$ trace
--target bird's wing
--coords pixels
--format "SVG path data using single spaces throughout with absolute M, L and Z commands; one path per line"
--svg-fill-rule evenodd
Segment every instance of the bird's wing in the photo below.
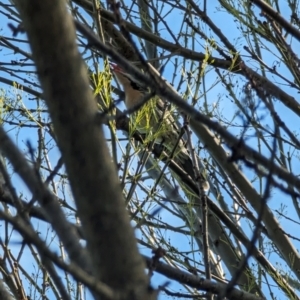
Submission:
M 131 128 L 140 132 L 141 133 L 146 135 L 146 141 L 149 142 L 153 141 L 163 145 L 168 151 L 168 155 L 173 154 L 173 158 L 187 171 L 192 178 L 194 178 L 194 167 L 183 139 L 180 135 L 180 128 L 174 117 L 174 112 L 167 103 L 155 95 L 154 97 L 147 101 L 145 104 L 132 114 L 131 119 Z M 123 87 L 125 94 L 125 103 L 128 109 L 132 109 L 144 99 L 148 91 L 140 86 L 132 77 L 115 64 L 111 64 L 111 69 L 115 74 L 119 82 Z M 206 182 L 209 190 L 209 184 Z M 203 180 L 205 180 L 202 174 Z

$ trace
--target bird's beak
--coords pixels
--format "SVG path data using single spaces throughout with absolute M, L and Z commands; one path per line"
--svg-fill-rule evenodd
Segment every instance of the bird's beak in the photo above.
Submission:
M 110 62 L 109 65 L 112 72 L 122 72 L 122 70 L 117 64 Z

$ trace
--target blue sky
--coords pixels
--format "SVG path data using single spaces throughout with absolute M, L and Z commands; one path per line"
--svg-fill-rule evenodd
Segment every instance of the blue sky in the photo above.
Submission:
M 219 28 L 228 34 L 230 41 L 236 41 L 236 45 L 238 50 L 244 53 L 243 47 L 247 42 L 240 38 L 240 34 L 236 27 L 236 22 L 229 18 L 227 14 L 215 8 L 217 1 L 212 1 L 208 3 L 208 13 Z M 223 85 L 219 84 L 207 93 L 207 98 L 212 106 L 217 103 L 220 112 L 230 121 L 236 110 L 236 106 L 226 98 L 226 92 Z M 16 130 L 15 126 L 7 126 L 6 129 L 15 129 L 10 131 L 10 135 L 20 148 L 26 152 L 26 147 L 25 142 L 29 139 L 35 148 L 36 145 L 36 129 L 32 129 L 20 130 L 16 135 Z M 162 236 L 170 240 L 171 245 L 183 251 L 187 251 L 191 249 L 190 243 L 194 243 L 193 239 L 181 235 L 175 234 L 171 231 L 161 230 Z M 299 119 L 294 115 L 284 106 L 278 101 L 274 103 L 280 114 L 289 127 L 299 131 L 297 125 Z M 273 190 L 269 204 L 272 209 L 279 209 L 283 203 L 289 207 L 291 200 L 277 190 Z M 181 23 L 177 20 L 183 16 L 174 14 L 170 14 L 165 19 L 174 32 L 178 32 Z M 166 222 L 179 227 L 179 219 L 163 209 L 157 217 L 161 217 Z M 53 235 L 53 232 L 48 232 L 48 226 L 42 222 L 33 221 L 43 236 L 48 235 L 49 241 Z M 1 50 L 0 55 L 0 63 L 7 62 L 16 59 L 16 55 L 11 51 L 9 52 Z M 11 37 L 11 32 L 7 25 L 9 21 L 5 18 L 0 18 L 1 35 Z M 283 228 L 292 234 L 298 230 L 298 226 L 285 219 L 281 219 Z M 13 181 L 18 187 L 18 191 L 23 191 L 25 198 L 30 199 L 28 192 L 21 181 L 14 174 Z M 205 77 L 205 83 L 208 88 L 216 82 L 216 72 L 210 71 Z M 53 167 L 59 158 L 57 149 L 53 149 L 48 155 Z M 162 284 L 168 279 L 155 273 L 153 280 L 153 285 Z M 173 77 L 173 67 L 168 67 L 164 73 L 164 77 L 169 80 Z M 264 116 L 263 125 L 272 127 L 270 120 L 264 110 L 259 111 Z M 274 57 L 268 55 L 264 55 L 265 62 L 271 66 L 274 62 Z M 27 262 L 25 254 L 22 263 L 30 270 L 33 264 L 32 260 Z M 255 148 L 257 147 L 257 140 L 255 136 L 248 140 L 248 143 Z M 250 227 L 245 222 L 244 227 L 246 233 L 250 239 L 252 234 Z M 296 215 L 292 209 L 285 209 L 289 217 L 297 219 Z M 150 250 L 144 247 L 140 247 L 142 253 L 151 256 Z M 286 69 L 281 65 L 277 67 L 284 75 L 289 76 Z M 35 104 L 24 96 L 24 102 L 27 107 Z M 236 90 L 240 90 L 246 80 L 239 80 Z M 292 166 L 296 171 L 299 167 L 299 161 L 295 159 Z M 242 168 L 250 179 L 253 177 L 252 171 Z M 161 33 L 163 38 L 169 39 L 168 33 L 164 29 Z M 270 44 L 265 43 L 266 50 L 262 49 L 262 52 L 268 54 Z M 170 288 L 176 290 L 179 285 L 172 281 Z M 240 134 L 240 128 L 230 128 L 233 133 Z M 274 254 L 270 253 L 270 257 L 275 257 L 271 261 L 275 264 L 278 258 Z M 203 52 L 203 48 L 200 44 L 195 46 L 197 51 Z M 9 77 L 9 75 L 0 69 L 0 76 L 5 77 Z M 27 47 L 20 41 L 20 46 L 23 50 L 28 51 Z M 10 89 L 11 97 L 17 97 L 16 92 Z M 0 87 L 7 91 L 7 86 L 0 82 Z M 24 34 L 17 37 L 21 40 L 25 39 Z M 287 85 L 286 89 L 291 95 L 291 89 Z M 200 254 L 195 254 L 196 258 L 201 260 Z M 298 94 L 292 90 L 296 99 L 298 98 Z M 160 299 L 168 299 L 167 296 L 162 295 Z M 58 245 L 55 243 L 52 246 L 54 250 Z M 27 66 L 26 70 L 32 70 L 31 66 Z M 296 247 L 299 247 L 299 243 L 294 241 Z M 18 251 L 18 245 L 15 246 L 16 254 Z M 18 241 L 18 235 L 12 239 Z M 140 189 L 140 197 L 144 197 Z M 283 4 L 283 13 L 286 11 Z M 140 232 L 137 232 L 137 236 L 140 237 Z M 121 104 L 119 108 L 125 108 Z M 70 196 L 66 195 L 69 201 Z M 61 192 L 59 196 L 64 196 Z M 279 292 L 278 296 L 283 296 Z M 211 32 L 207 31 L 208 36 Z M 17 79 L 12 77 L 13 81 Z M 121 152 L 119 152 L 119 157 L 121 156 Z M 231 201 L 228 197 L 228 203 Z M 251 60 L 251 64 L 255 65 Z

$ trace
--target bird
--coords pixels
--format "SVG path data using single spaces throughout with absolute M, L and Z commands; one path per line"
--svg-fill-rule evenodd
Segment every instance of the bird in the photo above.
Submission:
M 110 68 L 119 83 L 123 88 L 125 95 L 125 105 L 128 111 L 132 112 L 131 117 L 131 130 L 136 131 L 146 136 L 145 141 L 146 143 L 153 142 L 166 148 L 169 156 L 172 152 L 174 161 L 194 179 L 195 179 L 195 173 L 193 164 L 189 152 L 183 139 L 181 138 L 180 131 L 174 118 L 172 110 L 157 96 L 153 94 L 148 90 L 140 86 L 131 76 L 115 63 L 110 63 Z M 210 187 L 203 174 L 200 173 L 203 190 L 208 191 Z

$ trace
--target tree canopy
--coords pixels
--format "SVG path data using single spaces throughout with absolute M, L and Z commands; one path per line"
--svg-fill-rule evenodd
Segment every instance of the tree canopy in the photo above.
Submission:
M 300 80 L 298 51 L 300 38 L 299 1 L 163 0 L 106 1 L 86 0 L 59 1 L 55 0 L 16 0 L 1 2 L 0 71 L 0 107 L 1 117 L 0 138 L 1 268 L 0 299 L 169 299 L 299 299 L 300 264 L 298 228 L 300 223 L 299 128 L 300 107 L 299 102 Z M 141 119 L 152 113 L 147 105 L 126 109 L 124 92 L 110 68 L 111 63 L 117 64 L 145 93 L 144 104 L 151 99 L 162 99 L 164 113 L 172 114 L 174 126 L 189 152 L 192 168 L 179 164 L 175 152 L 154 141 L 156 132 L 138 132 L 131 115 L 139 111 Z M 210 190 L 205 193 L 201 174 L 210 183 Z

